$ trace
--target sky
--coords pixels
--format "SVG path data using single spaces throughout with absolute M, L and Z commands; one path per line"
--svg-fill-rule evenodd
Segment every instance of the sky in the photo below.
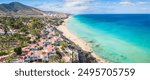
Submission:
M 42 10 L 49 11 L 55 11 L 68 13 L 75 14 L 137 14 L 135 13 L 140 14 L 150 14 L 150 0 L 0 0 L 0 3 L 5 3 L 16 2 L 20 2 L 26 5 L 28 5 Z

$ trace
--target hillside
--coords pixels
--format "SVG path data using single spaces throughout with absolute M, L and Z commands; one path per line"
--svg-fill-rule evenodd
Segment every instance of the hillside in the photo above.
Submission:
M 13 3 L 5 4 L 0 4 L 0 14 L 3 15 L 43 15 L 44 14 L 43 11 L 40 10 L 26 5 L 22 4 L 18 2 L 11 2 Z

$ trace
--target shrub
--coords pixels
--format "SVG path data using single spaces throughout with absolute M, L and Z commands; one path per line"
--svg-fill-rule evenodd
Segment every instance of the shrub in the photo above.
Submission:
M 69 46 L 68 45 L 68 43 L 64 41 L 62 41 L 61 43 L 60 41 L 60 46 L 65 47 Z
M 22 48 L 20 47 L 18 47 L 14 49 L 14 51 L 17 55 L 21 55 L 22 53 Z
M 59 32 L 56 32 L 56 36 L 59 36 L 60 35 Z
M 5 51 L 1 51 L 0 54 L 0 56 L 6 55 L 10 54 L 9 53 Z

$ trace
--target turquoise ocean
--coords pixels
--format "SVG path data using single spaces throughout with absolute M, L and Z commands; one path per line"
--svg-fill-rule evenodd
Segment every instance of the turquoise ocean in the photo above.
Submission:
M 68 21 L 67 26 L 73 33 L 86 41 L 90 44 L 94 52 L 98 55 L 104 58 L 109 61 L 113 62 L 124 63 L 150 63 L 150 15 L 148 14 L 85 14 L 81 15 L 78 15 L 72 16 L 70 20 Z

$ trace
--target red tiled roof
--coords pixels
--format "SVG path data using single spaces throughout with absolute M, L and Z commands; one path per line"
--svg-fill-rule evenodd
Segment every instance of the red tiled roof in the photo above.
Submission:
M 48 52 L 52 52 L 55 47 L 51 45 L 46 46 L 48 47 L 44 47 L 44 50 L 47 50 Z

